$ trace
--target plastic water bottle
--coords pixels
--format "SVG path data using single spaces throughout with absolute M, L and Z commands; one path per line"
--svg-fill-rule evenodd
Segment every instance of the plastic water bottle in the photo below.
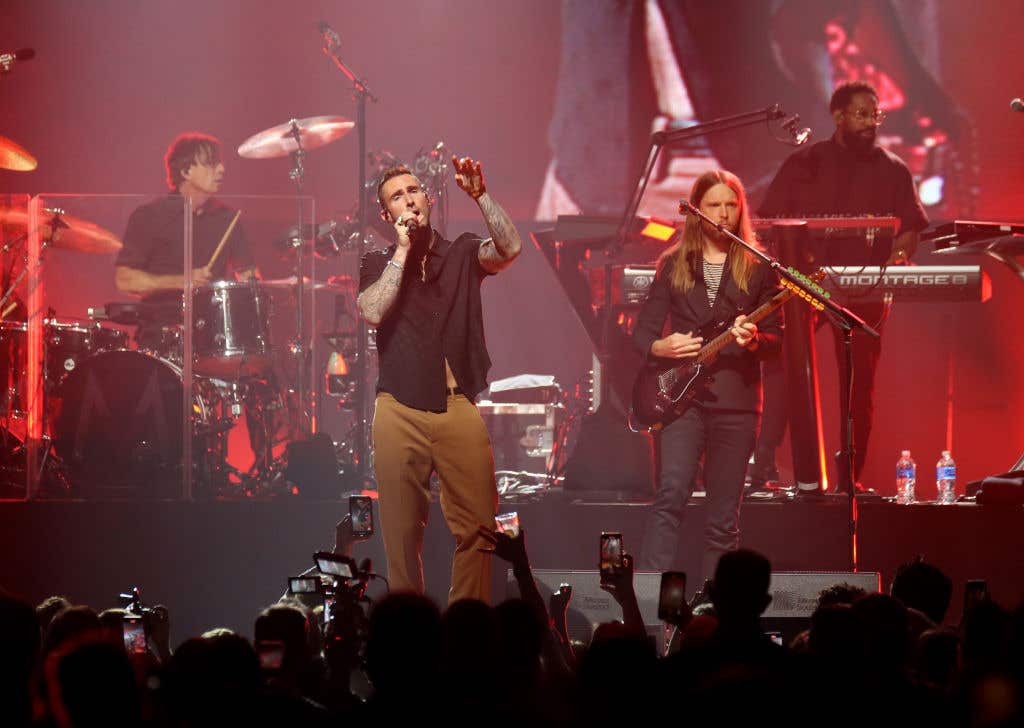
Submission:
M 956 465 L 949 450 L 944 450 L 936 465 L 936 477 L 937 499 L 940 504 L 951 504 L 956 502 Z
M 910 504 L 915 503 L 916 465 L 909 450 L 903 450 L 899 459 L 896 465 L 896 502 L 902 504 Z

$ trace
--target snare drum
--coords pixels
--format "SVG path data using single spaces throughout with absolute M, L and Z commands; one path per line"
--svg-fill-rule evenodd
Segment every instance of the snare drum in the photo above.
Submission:
M 242 375 L 264 372 L 271 367 L 271 347 L 269 327 L 270 298 L 257 281 L 219 281 L 195 288 L 193 299 L 193 353 L 196 372 L 207 376 L 234 379 Z

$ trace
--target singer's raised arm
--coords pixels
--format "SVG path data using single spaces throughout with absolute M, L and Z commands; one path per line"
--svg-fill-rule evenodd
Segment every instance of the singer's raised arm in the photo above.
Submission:
M 508 266 L 521 253 L 522 243 L 519 234 L 506 212 L 487 192 L 483 177 L 481 163 L 466 157 L 460 159 L 453 156 L 452 160 L 456 171 L 456 183 L 476 201 L 482 213 L 491 237 L 480 245 L 478 256 L 479 263 L 487 272 L 496 273 Z

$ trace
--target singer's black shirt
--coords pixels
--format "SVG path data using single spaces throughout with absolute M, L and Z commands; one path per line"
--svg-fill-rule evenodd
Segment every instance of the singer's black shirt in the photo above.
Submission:
M 928 219 L 918 198 L 911 174 L 905 163 L 896 155 L 877 146 L 867 155 L 857 154 L 829 138 L 798 151 L 785 160 L 772 182 L 758 213 L 764 217 L 778 217 L 891 215 L 899 218 L 899 233 L 923 230 L 928 224 Z M 839 238 L 812 245 L 822 246 L 815 257 L 823 263 L 833 265 L 882 265 L 892 251 L 892 238 L 876 239 L 869 248 L 864 238 Z
M 406 260 L 397 301 L 377 329 L 377 346 L 379 358 L 378 392 L 388 392 L 404 405 L 420 410 L 440 412 L 446 411 L 447 394 L 444 361 L 447 360 L 458 385 L 471 401 L 486 387 L 490 361 L 484 336 L 480 284 L 488 274 L 479 264 L 478 254 L 482 239 L 466 232 L 453 241 L 448 241 L 434 231 L 434 244 L 426 253 L 425 281 L 422 272 L 423 253 L 411 253 Z M 360 272 L 360 293 L 378 280 L 397 248 L 393 245 L 386 249 L 369 252 L 362 257 Z

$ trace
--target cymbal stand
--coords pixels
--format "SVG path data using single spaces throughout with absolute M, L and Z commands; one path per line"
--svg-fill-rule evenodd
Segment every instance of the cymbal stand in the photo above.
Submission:
M 310 419 L 307 410 L 306 387 L 306 354 L 304 322 L 304 248 L 302 186 L 305 172 L 304 165 L 305 151 L 302 147 L 301 131 L 296 119 L 292 119 L 289 135 L 294 139 L 297 147 L 291 154 L 293 166 L 289 174 L 290 179 L 296 183 L 297 227 L 296 236 L 292 242 L 296 250 L 296 333 L 291 346 L 291 351 L 297 362 L 296 384 L 299 401 L 299 429 L 304 432 L 307 430 L 306 424 Z
M 358 175 L 356 189 L 359 193 L 358 224 L 359 244 L 358 249 L 360 261 L 367 250 L 368 211 L 365 190 L 367 153 L 366 144 L 366 100 L 378 101 L 363 79 L 344 63 L 337 53 L 340 42 L 333 33 L 325 33 L 323 51 L 350 82 L 357 107 L 356 129 L 358 137 Z M 367 358 L 367 329 L 365 321 L 359 316 L 357 334 L 357 348 L 354 371 L 358 378 L 353 405 L 356 417 L 354 450 L 357 462 L 355 475 L 360 487 L 372 478 L 365 465 L 369 462 L 367 428 L 368 415 L 367 410 L 366 362 Z

